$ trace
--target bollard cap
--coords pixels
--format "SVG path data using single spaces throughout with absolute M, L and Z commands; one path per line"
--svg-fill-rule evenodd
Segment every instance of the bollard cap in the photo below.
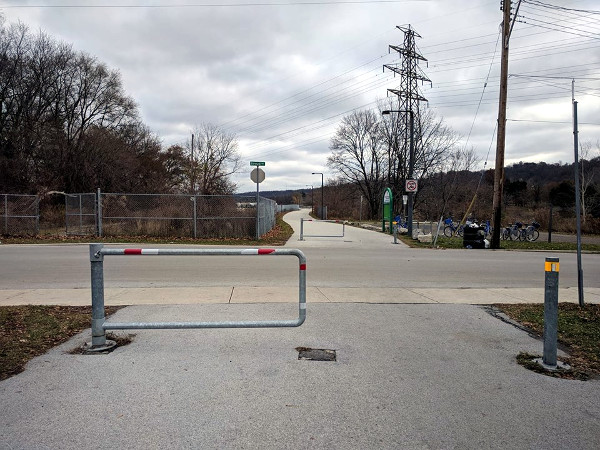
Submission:
M 559 272 L 559 268 L 560 266 L 558 257 L 546 257 L 545 260 L 545 272 Z

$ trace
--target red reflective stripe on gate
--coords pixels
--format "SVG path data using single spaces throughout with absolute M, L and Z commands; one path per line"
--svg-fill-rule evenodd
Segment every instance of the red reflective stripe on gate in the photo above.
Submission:
M 124 249 L 124 254 L 127 255 L 141 255 L 142 253 L 142 249 Z
M 258 253 L 259 255 L 268 254 L 275 252 L 275 249 L 258 249 Z
M 301 271 L 306 270 L 306 264 L 300 264 L 300 269 Z

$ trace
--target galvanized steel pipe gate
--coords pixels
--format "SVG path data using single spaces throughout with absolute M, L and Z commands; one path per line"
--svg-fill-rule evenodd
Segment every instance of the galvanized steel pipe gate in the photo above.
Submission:
M 201 328 L 254 328 L 277 327 L 298 327 L 304 323 L 306 316 L 306 256 L 298 249 L 265 249 L 261 248 L 243 249 L 128 249 L 104 248 L 102 244 L 90 244 L 92 311 L 92 348 L 102 347 L 106 345 L 105 330 L 146 329 L 178 329 Z M 208 322 L 144 322 L 118 323 L 105 321 L 104 288 L 104 272 L 103 268 L 104 256 L 111 255 L 203 256 L 291 255 L 299 258 L 299 315 L 297 319 L 289 320 L 240 321 Z

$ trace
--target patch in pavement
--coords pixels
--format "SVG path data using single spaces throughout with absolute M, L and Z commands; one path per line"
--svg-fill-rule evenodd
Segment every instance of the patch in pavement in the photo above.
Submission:
M 326 361 L 336 361 L 336 351 L 328 349 L 315 349 L 304 347 L 297 347 L 296 349 L 298 352 L 298 359 L 301 360 Z
M 77 347 L 69 352 L 67 353 L 74 354 L 93 355 L 106 354 L 110 353 L 119 347 L 125 346 L 131 343 L 136 335 L 134 334 L 120 334 L 108 333 L 106 343 L 108 344 L 100 349 L 95 349 L 91 348 L 91 342 L 87 342 L 81 346 Z

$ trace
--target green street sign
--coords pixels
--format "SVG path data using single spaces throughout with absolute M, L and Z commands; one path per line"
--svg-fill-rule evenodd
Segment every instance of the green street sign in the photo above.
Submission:
M 251 161 L 250 164 L 252 166 L 265 166 L 265 162 L 255 161 Z

